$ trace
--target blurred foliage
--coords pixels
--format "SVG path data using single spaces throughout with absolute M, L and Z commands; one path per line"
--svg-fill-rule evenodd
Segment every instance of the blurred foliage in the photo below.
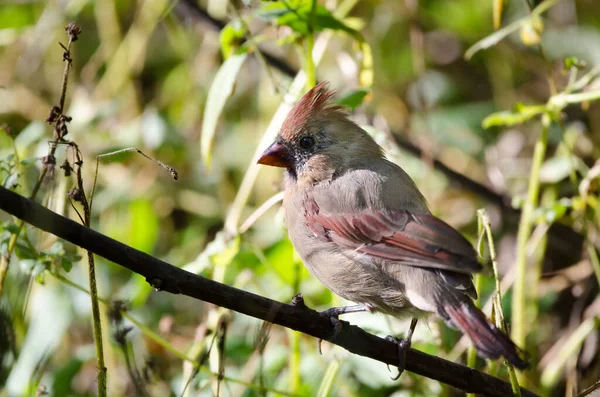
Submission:
M 600 122 L 597 100 L 600 96 L 600 3 L 590 0 L 546 0 L 308 1 L 209 0 L 163 1 L 4 1 L 0 7 L 0 184 L 29 197 L 37 180 L 53 134 L 44 121 L 60 97 L 63 68 L 61 42 L 66 44 L 64 26 L 75 21 L 83 30 L 72 48 L 73 67 L 67 90 L 68 139 L 76 142 L 84 156 L 83 176 L 86 189 L 91 192 L 97 155 L 133 146 L 178 170 L 178 181 L 139 154 L 127 153 L 101 159 L 93 204 L 92 227 L 129 245 L 201 275 L 287 303 L 300 290 L 309 306 L 320 309 L 343 304 L 306 271 L 288 241 L 277 198 L 260 207 L 279 190 L 280 171 L 258 168 L 253 160 L 270 138 L 291 104 L 313 80 L 329 80 L 338 91 L 337 101 L 354 110 L 353 116 L 418 183 L 433 211 L 477 243 L 477 208 L 485 207 L 493 226 L 505 319 L 522 334 L 534 367 L 518 379 L 540 395 L 575 396 L 600 378 L 599 222 Z M 384 365 L 323 343 L 324 356 L 318 355 L 315 339 L 187 298 L 154 292 L 142 278 L 97 257 L 110 396 L 224 395 L 229 396 L 293 395 L 298 396 L 451 396 L 458 391 L 407 372 L 395 383 Z M 0 396 L 34 395 L 89 396 L 96 394 L 96 374 L 86 267 L 78 249 L 26 225 L 21 233 L 15 221 L 0 213 L 0 255 L 8 257 L 10 239 L 19 233 L 0 297 Z M 46 177 L 36 199 L 54 211 L 79 219 L 66 197 L 76 180 L 59 166 L 75 162 L 72 146 L 58 145 L 55 169 Z M 423 351 L 464 363 L 468 344 L 459 334 L 434 321 L 419 325 L 412 345 Z M 522 218 L 507 206 L 488 203 L 477 191 L 464 189 L 431 167 L 433 157 L 506 197 L 508 205 L 524 209 Z M 409 322 L 380 315 L 356 314 L 346 319 L 379 335 L 404 334 Z M 489 270 L 481 279 L 481 304 L 490 315 L 495 281 Z M 392 132 L 424 149 L 422 158 L 415 158 L 393 143 Z M 307 74 L 293 80 L 257 49 Z M 502 364 L 477 361 L 475 367 L 508 379 Z M 514 288 L 517 263 L 522 264 L 524 289 Z

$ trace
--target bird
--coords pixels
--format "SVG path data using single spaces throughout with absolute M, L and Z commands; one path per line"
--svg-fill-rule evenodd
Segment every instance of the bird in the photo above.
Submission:
M 398 378 L 404 369 L 406 352 L 411 344 L 411 339 L 418 320 L 430 314 L 436 315 L 452 328 L 457 328 L 467 335 L 481 357 L 492 359 L 503 357 L 516 368 L 525 369 L 528 365 L 519 348 L 476 307 L 473 301 L 478 296 L 472 281 L 472 274 L 483 270 L 473 246 L 456 230 L 430 212 L 425 198 L 409 175 L 398 165 L 386 159 L 384 151 L 367 132 L 350 119 L 344 107 L 332 102 L 335 91 L 329 89 L 329 82 L 322 82 L 310 89 L 292 108 L 285 119 L 275 140 L 258 159 L 259 164 L 284 168 L 284 198 L 285 220 L 291 242 L 307 268 L 327 289 L 356 304 L 327 310 L 323 314 L 336 319 L 341 314 L 361 311 L 378 312 L 400 318 L 413 317 L 406 339 L 387 337 L 397 344 L 399 352 Z

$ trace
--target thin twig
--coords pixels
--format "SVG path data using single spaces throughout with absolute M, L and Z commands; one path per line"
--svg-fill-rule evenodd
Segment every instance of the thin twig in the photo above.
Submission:
M 138 153 L 149 160 L 153 162 L 168 172 L 174 180 L 178 180 L 178 174 L 176 170 L 172 167 L 166 164 L 159 160 L 147 155 L 139 149 L 134 147 L 126 148 L 102 154 L 96 156 L 96 166 L 95 170 L 93 183 L 92 190 L 90 194 L 90 213 L 92 208 L 97 184 L 97 179 L 99 167 L 99 163 L 101 159 L 108 158 L 123 153 L 134 152 Z
M 70 121 L 69 117 L 63 115 L 68 79 L 71 68 L 72 59 L 70 53 L 72 43 L 77 40 L 81 30 L 77 25 L 71 23 L 65 27 L 69 40 L 66 47 L 59 43 L 63 50 L 63 60 L 65 64 L 63 72 L 63 78 L 61 86 L 59 105 L 52 108 L 48 117 L 47 122 L 55 125 L 55 142 L 60 141 L 67 132 L 66 127 L 66 122 Z M 30 199 L 35 199 L 48 173 L 53 174 L 56 163 L 55 154 L 57 147 L 57 143 L 52 143 L 48 153 L 43 160 L 43 168 L 33 189 L 30 195 Z M 2 296 L 4 282 L 8 267 L 18 239 L 23 228 L 23 222 L 17 223 L 17 230 L 11 237 L 8 244 L 6 254 L 0 257 L 0 296 Z
M 244 233 L 249 230 L 252 225 L 273 206 L 279 202 L 283 200 L 284 192 L 279 192 L 267 200 L 246 219 L 239 229 L 239 233 L 243 234 Z
M 481 224 L 485 232 L 488 244 L 495 283 L 494 309 L 496 326 L 506 334 L 508 333 L 501 302 L 502 302 L 502 292 L 497 260 L 495 245 L 492 232 L 490 219 L 485 209 L 478 209 L 477 214 L 481 220 Z M 520 397 L 521 395 L 519 384 L 514 367 L 510 363 L 507 359 L 504 364 L 506 365 L 513 393 L 515 396 Z
M 527 298 L 526 296 L 528 288 L 526 281 L 527 265 L 527 244 L 530 237 L 534 221 L 534 212 L 538 204 L 540 185 L 540 171 L 546 152 L 548 140 L 548 134 L 551 122 L 549 116 L 545 115 L 542 119 L 542 131 L 535 145 L 533 161 L 531 168 L 527 198 L 524 204 L 517 235 L 517 248 L 515 268 L 517 272 L 513 291 L 512 304 L 512 331 L 511 335 L 514 342 L 521 347 L 526 349 L 526 340 L 528 329 L 526 325 L 527 317 L 526 309 L 527 305 Z M 520 378 L 522 383 L 525 378 Z
M 96 350 L 97 368 L 98 395 L 101 397 L 106 397 L 107 393 L 107 370 L 104 359 L 104 350 L 102 334 L 102 328 L 99 305 L 94 254 L 89 250 L 87 250 L 88 264 L 88 275 L 90 287 L 90 293 L 92 308 L 93 332 Z M 74 200 L 80 202 L 83 208 L 84 216 L 84 225 L 89 228 L 91 224 L 91 208 L 85 194 L 82 175 L 83 160 L 82 155 L 77 145 L 73 142 L 70 143 L 74 150 L 76 158 L 75 166 L 77 185 L 77 189 L 76 194 L 70 194 Z

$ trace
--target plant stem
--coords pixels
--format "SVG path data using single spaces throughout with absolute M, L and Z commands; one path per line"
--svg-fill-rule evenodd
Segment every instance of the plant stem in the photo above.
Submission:
M 67 46 L 64 47 L 63 60 L 65 64 L 63 72 L 63 79 L 61 85 L 59 104 L 56 108 L 59 115 L 63 114 L 69 75 L 71 68 L 70 48 L 72 44 L 77 38 L 78 33 L 73 33 L 75 30 L 69 30 L 70 25 L 65 28 L 67 30 L 69 39 Z M 4 282 L 11 258 L 15 248 L 16 244 L 24 225 L 23 221 L 17 222 L 17 231 L 11 237 L 8 244 L 6 254 L 0 257 L 0 298 L 2 295 Z M 30 199 L 35 199 L 48 172 L 49 166 L 44 165 L 36 183 L 30 195 Z M 58 138 L 51 142 L 47 158 L 54 157 L 58 144 Z
M 542 129 L 541 134 L 535 145 L 532 167 L 530 173 L 528 193 L 527 198 L 524 204 L 518 230 L 517 241 L 516 264 L 516 277 L 513 291 L 512 304 L 512 331 L 511 335 L 514 342 L 523 349 L 526 349 L 526 340 L 528 329 L 526 322 L 527 316 L 526 310 L 527 296 L 527 243 L 531 233 L 534 221 L 533 217 L 538 201 L 540 186 L 540 180 L 539 176 L 541 167 L 546 153 L 548 137 L 548 133 L 551 121 L 549 115 L 544 114 L 542 118 Z M 525 378 L 520 378 L 522 384 Z
M 101 320 L 97 287 L 95 265 L 94 255 L 91 251 L 87 251 L 88 261 L 88 271 L 92 309 L 93 327 L 93 332 L 96 350 L 97 367 L 98 397 L 107 397 L 107 369 L 105 365 Z M 80 151 L 77 145 L 73 141 L 70 145 L 74 148 L 77 161 L 76 166 L 77 188 L 79 191 L 80 196 L 78 200 L 82 205 L 84 213 L 84 224 L 89 228 L 91 224 L 91 211 L 90 206 L 85 194 L 82 175 L 83 159 Z
M 311 11 L 307 37 L 306 38 L 307 46 L 305 54 L 305 66 L 307 77 L 307 90 L 311 88 L 316 85 L 317 79 L 316 81 L 315 63 L 313 59 L 313 55 L 315 35 L 316 10 L 317 2 L 316 0 L 312 0 Z
M 502 296 L 500 279 L 499 275 L 496 250 L 492 232 L 490 219 L 485 209 L 479 209 L 478 213 L 482 226 L 485 231 L 490 252 L 490 258 L 492 265 L 493 273 L 495 281 L 495 287 L 496 293 L 494 297 L 495 305 L 495 321 L 498 328 L 505 333 L 507 333 L 507 328 L 505 322 L 504 315 L 501 303 L 502 301 Z M 513 366 L 505 359 L 505 363 L 514 395 L 520 397 L 521 393 L 519 383 Z
M 335 378 L 338 372 L 341 365 L 340 360 L 334 359 L 328 366 L 322 381 L 320 385 L 317 393 L 317 397 L 327 397 L 329 396 L 334 383 Z

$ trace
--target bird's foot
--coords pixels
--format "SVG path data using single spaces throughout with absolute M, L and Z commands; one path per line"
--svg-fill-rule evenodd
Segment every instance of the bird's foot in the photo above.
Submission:
M 329 318 L 334 327 L 334 331 L 332 337 L 334 340 L 342 329 L 342 323 L 339 319 L 339 314 L 341 314 L 338 310 L 344 308 L 332 308 L 319 313 L 322 315 Z M 317 344 L 319 354 L 322 355 L 322 349 L 321 347 L 323 339 L 319 337 Z
M 339 315 L 348 312 L 347 309 L 349 307 L 338 307 L 336 308 L 332 308 L 319 313 L 324 316 L 329 318 L 334 327 L 334 332 L 332 338 L 334 338 L 338 335 L 342 328 L 342 324 L 339 319 Z M 302 293 L 298 293 L 293 297 L 291 302 L 292 306 L 299 307 L 304 309 L 313 310 L 307 307 L 304 301 Z M 319 354 L 322 354 L 321 344 L 323 339 L 319 338 L 318 341 L 318 350 Z
M 398 365 L 398 371 L 399 371 L 397 375 L 390 378 L 395 381 L 399 379 L 405 369 L 406 363 L 406 354 L 409 349 L 411 345 L 411 341 L 407 339 L 398 338 L 393 336 L 387 336 L 386 340 L 393 342 L 397 345 L 398 349 L 399 358 Z M 388 363 L 388 371 L 390 369 Z
M 338 335 L 342 328 L 342 324 L 339 318 L 340 314 L 362 312 L 366 311 L 371 312 L 373 311 L 373 307 L 368 304 L 357 304 L 359 305 L 354 305 L 338 307 L 334 307 L 321 312 L 320 314 L 329 318 L 334 326 L 334 330 L 333 339 Z M 320 354 L 322 354 L 321 349 L 321 345 L 322 339 L 319 339 L 318 344 L 318 349 Z

